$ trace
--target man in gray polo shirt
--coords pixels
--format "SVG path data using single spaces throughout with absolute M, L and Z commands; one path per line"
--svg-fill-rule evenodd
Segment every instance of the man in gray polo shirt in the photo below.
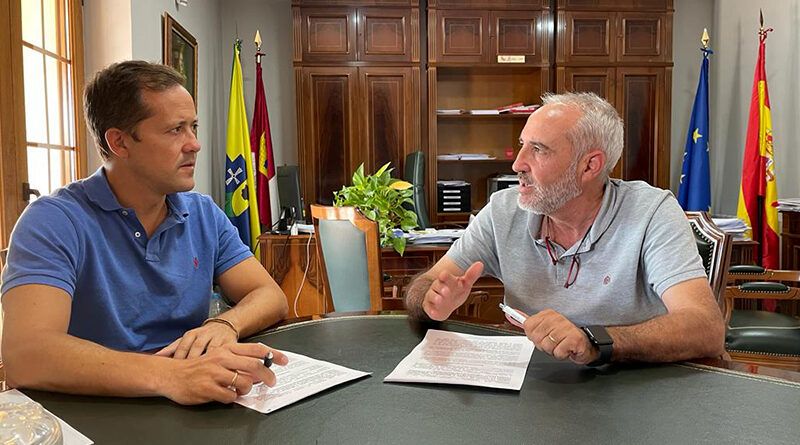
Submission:
M 520 177 L 520 187 L 497 192 L 443 259 L 409 285 L 405 303 L 413 317 L 443 320 L 464 303 L 475 281 L 482 275 L 496 276 L 505 286 L 505 302 L 527 319 L 520 325 L 537 348 L 559 359 L 593 365 L 614 361 L 674 361 L 705 356 L 718 356 L 724 352 L 724 322 L 709 286 L 687 219 L 672 194 L 639 181 L 629 182 L 608 178 L 623 148 L 623 124 L 614 107 L 592 93 L 569 93 L 543 97 L 544 106 L 530 116 L 520 136 L 521 149 L 512 167 Z

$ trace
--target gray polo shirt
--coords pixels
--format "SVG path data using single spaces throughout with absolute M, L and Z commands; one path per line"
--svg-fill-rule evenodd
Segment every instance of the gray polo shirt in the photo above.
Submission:
M 518 190 L 514 188 L 496 192 L 470 225 L 462 238 L 453 245 L 447 254 L 459 267 L 466 270 L 476 260 L 485 264 L 484 274 L 496 277 L 504 283 L 506 304 L 532 314 L 545 309 L 552 309 L 562 314 L 579 326 L 596 324 L 608 326 L 636 324 L 667 312 L 661 297 L 668 288 L 683 281 L 706 276 L 688 221 L 671 192 L 653 187 L 644 182 L 611 179 L 606 183 L 602 204 L 596 219 L 585 237 L 566 250 L 551 242 L 558 264 L 553 264 L 540 231 L 543 216 L 520 209 L 517 204 Z M 574 283 L 568 288 L 564 287 L 574 255 L 579 256 L 580 264 Z

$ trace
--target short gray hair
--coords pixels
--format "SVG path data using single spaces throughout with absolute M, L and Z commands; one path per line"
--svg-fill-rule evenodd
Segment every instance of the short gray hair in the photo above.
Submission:
M 578 108 L 582 113 L 577 122 L 569 129 L 565 135 L 574 148 L 574 159 L 576 160 L 594 148 L 602 150 L 606 156 L 606 164 L 603 172 L 607 178 L 621 156 L 624 143 L 623 135 L 624 131 L 623 122 L 616 110 L 610 103 L 591 92 L 567 92 L 569 93 L 558 94 L 546 93 L 542 98 L 542 105 L 560 104 Z

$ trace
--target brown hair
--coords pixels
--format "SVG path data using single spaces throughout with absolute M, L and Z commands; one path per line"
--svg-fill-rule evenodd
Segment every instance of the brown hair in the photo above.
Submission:
M 86 118 L 94 136 L 101 156 L 105 161 L 111 157 L 111 151 L 105 139 L 105 132 L 111 128 L 117 128 L 129 133 L 136 140 L 135 128 L 138 123 L 150 116 L 151 112 L 142 100 L 142 91 L 146 89 L 152 91 L 159 92 L 185 83 L 185 77 L 173 68 L 164 65 L 142 61 L 127 61 L 113 64 L 98 72 L 93 79 L 86 87 L 84 93 L 84 106 Z

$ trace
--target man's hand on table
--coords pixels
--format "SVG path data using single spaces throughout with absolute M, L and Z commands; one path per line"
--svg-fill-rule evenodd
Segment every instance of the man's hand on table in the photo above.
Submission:
M 273 387 L 276 382 L 275 374 L 264 365 L 264 358 L 269 352 L 273 352 L 273 363 L 284 367 L 288 362 L 288 358 L 283 354 L 260 343 L 228 343 L 222 346 L 212 349 L 202 356 L 180 360 L 171 360 L 156 384 L 161 394 L 178 403 L 187 405 L 198 404 L 214 401 L 231 404 L 240 395 L 247 394 L 255 383 L 261 382 Z
M 170 356 L 177 359 L 194 358 L 201 356 L 204 352 L 209 351 L 224 345 L 237 342 L 238 341 L 236 332 L 230 327 L 225 324 L 213 322 L 188 331 L 181 337 L 177 339 L 167 346 L 157 352 L 156 355 L 163 356 Z
M 599 357 L 600 353 L 598 349 L 592 345 L 585 333 L 578 327 L 561 314 L 549 308 L 529 317 L 521 311 L 516 311 L 528 317 L 523 325 L 506 316 L 509 322 L 523 329 L 526 335 L 534 344 L 536 348 L 550 355 L 559 360 L 564 360 L 568 359 L 577 364 L 585 365 L 594 361 Z

